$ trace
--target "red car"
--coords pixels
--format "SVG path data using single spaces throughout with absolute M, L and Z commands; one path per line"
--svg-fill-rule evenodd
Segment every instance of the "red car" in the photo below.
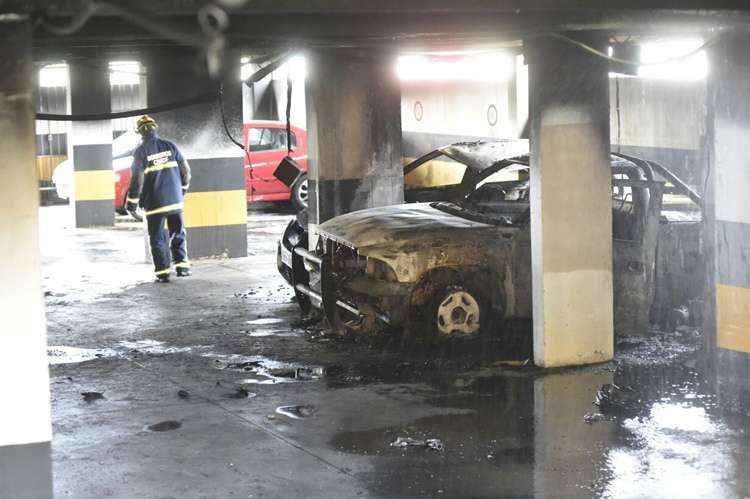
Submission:
M 291 156 L 300 166 L 304 172 L 291 189 L 274 177 L 273 173 L 287 153 L 287 142 L 286 123 L 277 121 L 253 121 L 244 125 L 243 134 L 243 142 L 246 146 L 248 153 L 244 161 L 247 198 L 248 202 L 267 201 L 291 201 L 297 210 L 307 207 L 308 192 L 307 171 L 308 167 L 307 158 L 308 149 L 306 131 L 291 125 Z
M 290 189 L 272 175 L 279 164 L 287 154 L 287 142 L 286 123 L 278 121 L 262 121 L 258 120 L 243 124 L 243 142 L 248 153 L 244 157 L 245 184 L 248 203 L 262 201 L 291 201 L 297 210 L 307 207 L 308 192 L 307 171 L 307 136 L 305 131 L 295 126 L 291 126 L 292 157 L 301 167 L 304 173 Z M 118 213 L 125 214 L 125 201 L 131 177 L 130 166 L 132 162 L 132 150 L 113 158 L 116 176 L 115 195 L 115 208 Z

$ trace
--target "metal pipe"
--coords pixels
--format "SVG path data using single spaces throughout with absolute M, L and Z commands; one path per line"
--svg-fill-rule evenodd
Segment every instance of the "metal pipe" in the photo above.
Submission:
M 318 256 L 301 247 L 295 247 L 294 252 L 299 255 L 304 259 L 309 261 L 319 266 L 321 265 L 322 259 Z
M 340 300 L 336 300 L 336 305 L 346 310 L 356 316 L 360 316 L 361 315 L 358 309 Z
M 295 289 L 301 293 L 314 299 L 318 301 L 322 301 L 322 296 L 309 288 L 309 286 L 300 283 L 295 286 Z
M 302 284 L 297 284 L 294 288 L 301 293 L 306 295 L 312 298 L 317 301 L 322 302 L 322 296 L 316 292 L 309 288 L 309 286 Z M 346 310 L 356 316 L 360 316 L 361 315 L 358 309 L 340 300 L 337 300 L 336 303 L 337 306 Z

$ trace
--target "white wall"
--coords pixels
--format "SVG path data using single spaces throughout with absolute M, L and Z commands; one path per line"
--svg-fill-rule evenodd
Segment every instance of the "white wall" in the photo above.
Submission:
M 515 101 L 511 102 L 509 92 L 510 82 L 475 82 L 459 81 L 455 82 L 403 81 L 402 86 L 402 131 L 489 137 L 512 137 L 517 133 L 517 119 L 515 111 Z M 491 105 L 496 111 L 496 122 L 490 121 Z M 421 120 L 419 113 L 421 106 Z

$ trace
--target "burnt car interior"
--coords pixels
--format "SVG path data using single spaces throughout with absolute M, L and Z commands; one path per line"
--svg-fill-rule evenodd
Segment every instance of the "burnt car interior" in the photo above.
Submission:
M 404 173 L 408 174 L 420 168 L 430 167 L 432 163 L 448 158 L 465 167 L 462 180 L 453 184 L 411 188 L 405 192 L 406 202 L 433 202 L 432 206 L 443 211 L 475 221 L 497 225 L 521 226 L 529 222 L 529 155 L 524 155 L 492 162 L 489 167 L 483 167 L 477 160 L 472 161 L 465 155 L 454 154 L 458 146 L 482 147 L 486 142 L 454 145 L 436 150 L 416 160 L 405 168 Z M 649 205 L 649 183 L 654 182 L 652 163 L 637 158 L 613 154 L 611 158 L 613 179 L 613 239 L 627 241 L 640 241 L 643 230 L 644 211 Z M 681 192 L 677 185 L 673 190 Z M 481 157 L 487 161 L 488 154 Z M 513 176 L 515 180 L 504 180 Z

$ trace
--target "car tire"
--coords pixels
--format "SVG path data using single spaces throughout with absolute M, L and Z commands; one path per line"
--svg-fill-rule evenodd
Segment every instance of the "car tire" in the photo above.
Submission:
M 444 343 L 452 341 L 459 341 L 477 338 L 484 331 L 489 330 L 488 325 L 492 318 L 491 308 L 478 289 L 472 287 L 462 283 L 457 283 L 440 288 L 432 295 L 423 317 L 424 339 L 431 343 Z
M 291 193 L 291 203 L 297 212 L 308 208 L 308 177 L 306 173 L 303 173 L 295 182 L 292 186 Z
M 121 207 L 115 209 L 116 213 L 123 216 L 128 214 L 126 207 L 127 192 L 123 196 L 123 200 Z

